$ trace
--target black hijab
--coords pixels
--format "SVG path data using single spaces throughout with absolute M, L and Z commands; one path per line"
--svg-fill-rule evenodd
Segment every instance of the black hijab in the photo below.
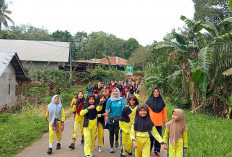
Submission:
M 154 91 L 156 90 L 160 91 L 159 90 L 158 88 L 155 88 L 152 93 L 150 97 L 146 102 L 146 103 L 152 110 L 154 112 L 158 113 L 162 111 L 165 106 L 165 104 L 160 94 L 159 95 L 158 97 L 154 97 Z
M 99 88 L 98 89 L 98 84 L 95 84 L 93 88 L 94 92 L 98 92 Z
M 126 106 L 123 110 L 120 117 L 120 121 L 128 123 L 130 122 L 130 119 L 129 114 L 133 113 L 131 112 L 133 111 L 129 108 L 131 107 Z
M 154 123 L 151 121 L 148 108 L 146 104 L 139 104 L 138 108 L 136 112 L 136 116 L 134 122 L 134 130 L 137 131 L 142 132 L 146 132 L 151 131 L 153 126 L 154 126 Z M 139 110 L 142 108 L 143 108 L 147 111 L 147 115 L 145 117 L 141 117 L 139 114 Z
M 121 91 L 119 92 L 123 92 L 123 88 L 122 85 L 117 85 L 117 88 Z
M 86 102 L 83 108 L 83 110 L 88 108 L 90 106 L 89 101 L 90 97 L 93 97 L 95 101 L 93 105 L 96 107 L 93 109 L 91 109 L 87 112 L 89 113 L 86 113 L 84 117 L 90 120 L 92 120 L 96 118 L 97 116 L 97 110 L 96 109 L 97 105 L 96 101 L 95 96 L 94 94 L 89 94 L 91 95 L 88 95 Z
M 133 85 L 129 86 L 129 90 L 130 94 L 134 95 L 134 93 L 135 91 L 133 86 L 132 86 Z M 132 87 L 132 89 L 130 88 Z
M 107 100 L 105 95 L 103 94 L 99 94 L 96 100 L 98 106 L 100 103 L 100 99 L 103 97 L 105 97 L 105 102 L 102 104 L 103 106 L 102 110 L 99 112 L 98 113 L 98 114 L 102 114 L 105 113 L 106 104 Z M 103 117 L 99 117 L 98 120 L 99 122 L 104 123 L 104 117 L 102 116 Z

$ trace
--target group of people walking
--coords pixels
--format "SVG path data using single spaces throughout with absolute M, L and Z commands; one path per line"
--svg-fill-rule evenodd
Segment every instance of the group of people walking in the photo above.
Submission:
M 75 144 L 78 133 L 80 127 L 81 143 L 84 147 L 84 153 L 86 157 L 92 157 L 95 145 L 95 142 L 98 138 L 98 144 L 96 145 L 99 153 L 103 151 L 104 141 L 104 128 L 109 130 L 110 153 L 115 153 L 115 148 L 120 147 L 120 156 L 125 157 L 127 153 L 130 157 L 133 153 L 137 157 L 149 157 L 151 152 L 157 157 L 159 157 L 160 150 L 162 144 L 164 149 L 168 150 L 168 156 L 173 157 L 180 157 L 185 154 L 188 146 L 187 141 L 187 129 L 185 122 L 184 112 L 180 109 L 175 109 L 172 113 L 172 120 L 168 123 L 166 108 L 165 104 L 157 88 L 154 89 L 150 97 L 145 104 L 139 104 L 138 86 L 141 82 L 132 79 L 124 82 L 119 82 L 113 81 L 107 84 L 106 82 L 97 84 L 92 88 L 90 83 L 87 88 L 88 95 L 85 100 L 83 91 L 79 91 L 74 97 L 71 104 L 73 110 L 74 120 L 74 126 L 71 144 L 70 143 L 69 149 L 75 149 Z M 59 96 L 55 95 L 48 106 L 48 110 L 46 115 L 46 119 L 49 123 L 49 148 L 47 152 L 48 154 L 52 154 L 52 145 L 55 131 L 56 133 L 58 142 L 56 149 L 61 149 L 61 132 L 64 128 L 64 124 L 65 118 L 64 113 Z M 166 128 L 163 138 L 161 137 L 162 133 L 163 120 Z

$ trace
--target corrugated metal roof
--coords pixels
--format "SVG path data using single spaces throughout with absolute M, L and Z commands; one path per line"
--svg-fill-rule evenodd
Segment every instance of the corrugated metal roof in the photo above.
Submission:
M 10 52 L 0 52 L 0 78 L 1 76 L 6 69 L 9 64 L 10 63 L 12 59 L 15 54 L 16 53 Z
M 99 59 L 91 59 L 92 61 L 99 62 L 103 64 L 107 64 L 108 66 L 110 60 L 111 65 L 125 65 L 129 63 L 127 63 L 128 61 L 122 58 L 118 57 L 107 57 L 109 58 L 109 62 L 107 58 Z
M 19 81 L 30 81 L 30 80 L 26 75 L 23 69 L 23 67 L 21 63 L 17 54 L 18 53 L 12 52 L 0 52 L 0 77 L 1 77 L 3 73 L 6 69 L 9 64 L 11 63 L 13 66 L 15 70 L 16 76 L 16 80 Z
M 68 62 L 69 60 L 69 43 L 67 42 L 46 41 L 40 41 L 20 40 L 12 40 L 0 39 L 0 51 L 5 52 L 17 52 L 21 60 L 26 61 L 43 61 L 50 62 L 48 61 L 55 62 Z

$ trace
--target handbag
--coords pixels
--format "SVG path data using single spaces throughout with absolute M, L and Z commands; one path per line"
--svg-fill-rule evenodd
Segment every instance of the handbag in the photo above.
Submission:
M 115 117 L 111 115 L 110 118 L 110 122 L 113 123 L 119 123 L 119 121 L 120 117 Z

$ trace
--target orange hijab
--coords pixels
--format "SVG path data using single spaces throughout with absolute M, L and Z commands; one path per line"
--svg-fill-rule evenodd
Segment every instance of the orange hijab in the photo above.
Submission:
M 174 111 L 178 118 L 177 117 L 177 121 L 171 120 L 171 121 L 167 123 L 167 128 L 169 128 L 170 132 L 169 130 L 170 136 L 170 141 L 172 145 L 176 145 L 179 139 L 183 137 L 183 132 L 186 131 L 187 131 L 187 127 L 185 123 L 185 118 L 183 110 L 179 109 L 175 109 Z

